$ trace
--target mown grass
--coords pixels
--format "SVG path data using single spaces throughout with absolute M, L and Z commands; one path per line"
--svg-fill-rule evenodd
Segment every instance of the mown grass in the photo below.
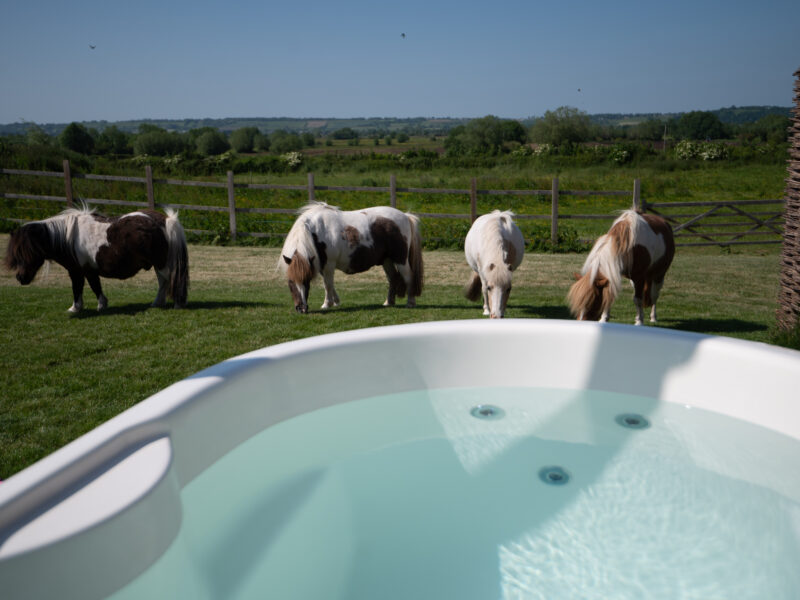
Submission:
M 329 311 L 319 311 L 323 296 L 319 280 L 312 287 L 310 315 L 295 314 L 286 284 L 275 269 L 279 254 L 275 248 L 190 246 L 192 282 L 187 310 L 150 309 L 156 286 L 153 273 L 142 273 L 127 281 L 103 280 L 110 307 L 100 314 L 93 310 L 94 299 L 87 287 L 85 311 L 76 317 L 66 312 L 72 298 L 65 270 L 55 265 L 30 286 L 22 287 L 6 272 L 0 274 L 0 479 L 4 479 L 173 382 L 230 357 L 265 346 L 314 335 L 359 328 L 424 321 L 482 318 L 480 306 L 464 299 L 461 290 L 470 273 L 461 251 L 426 251 L 426 287 L 416 309 L 382 307 L 386 288 L 380 268 L 353 277 L 337 273 L 337 286 L 343 306 Z M 667 279 L 659 306 L 660 326 L 767 342 L 771 340 L 778 292 L 779 260 L 777 251 L 763 250 L 759 253 L 725 255 L 680 250 Z M 517 272 L 507 314 L 511 318 L 570 318 L 563 298 L 585 257 L 579 254 L 528 254 Z M 634 310 L 627 291 L 613 308 L 612 321 L 632 323 Z M 8 236 L 0 236 L 0 246 L 5 247 Z

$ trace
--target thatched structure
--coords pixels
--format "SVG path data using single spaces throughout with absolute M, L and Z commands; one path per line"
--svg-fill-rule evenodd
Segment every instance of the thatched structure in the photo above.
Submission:
M 788 330 L 800 327 L 800 69 L 794 73 L 796 79 L 794 89 L 794 108 L 789 130 L 789 151 L 788 174 L 785 191 L 785 222 L 781 263 L 781 286 L 777 319 L 779 329 Z

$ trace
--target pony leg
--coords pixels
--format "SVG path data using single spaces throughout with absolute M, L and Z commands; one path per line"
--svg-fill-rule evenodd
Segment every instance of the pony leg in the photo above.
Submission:
M 108 303 L 107 297 L 103 294 L 99 276 L 95 273 L 86 273 L 86 279 L 89 283 L 90 287 L 98 299 L 98 311 L 104 310 L 107 307 Z
M 488 288 L 485 282 L 482 282 L 483 311 L 483 316 L 490 316 L 491 314 L 489 302 L 489 297 Z
M 335 268 L 327 269 L 323 272 L 323 284 L 325 292 L 325 300 L 321 307 L 323 309 L 327 309 L 333 306 L 337 306 L 340 304 L 340 300 L 334 286 L 334 278 Z
M 169 280 L 169 275 L 162 274 L 160 271 L 156 271 L 158 286 L 157 294 L 152 304 L 153 307 L 158 307 L 162 308 L 166 307 L 166 298 Z
M 663 285 L 663 280 L 659 281 L 653 281 L 651 285 L 650 294 L 652 305 L 650 313 L 650 323 L 657 323 L 656 307 L 656 303 Z
M 639 282 L 633 282 L 635 290 L 633 301 L 636 309 L 635 325 L 640 327 L 643 323 L 644 314 L 643 309 L 643 297 L 645 285 L 644 281 Z
M 85 281 L 83 272 L 79 270 L 70 270 L 69 273 L 72 285 L 73 297 L 73 304 L 67 311 L 71 313 L 77 313 L 81 311 L 83 307 L 83 290 Z
M 383 265 L 389 282 L 389 290 L 386 305 L 394 305 L 395 299 L 397 295 L 402 296 L 407 295 L 407 301 L 406 306 L 411 308 L 416 306 L 416 299 L 412 292 L 414 275 L 410 266 L 405 264 L 393 263 L 388 261 Z

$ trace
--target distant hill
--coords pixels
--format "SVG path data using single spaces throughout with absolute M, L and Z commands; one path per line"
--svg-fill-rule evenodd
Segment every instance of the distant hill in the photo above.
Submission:
M 754 106 L 742 107 L 730 106 L 732 107 L 708 111 L 717 116 L 721 122 L 729 124 L 739 124 L 753 123 L 770 114 L 777 114 L 790 117 L 792 108 L 775 106 Z M 683 113 L 638 113 L 634 114 L 594 114 L 589 116 L 592 122 L 602 125 L 616 126 L 633 125 L 649 120 L 655 120 L 666 121 L 679 118 Z
M 294 118 L 284 117 L 278 118 L 170 119 L 148 119 L 121 121 L 83 121 L 81 125 L 101 131 L 110 126 L 115 126 L 124 132 L 137 133 L 141 124 L 157 126 L 168 131 L 184 132 L 203 127 L 211 127 L 226 133 L 245 127 L 256 127 L 263 133 L 271 133 L 277 130 L 284 130 L 297 133 L 310 132 L 320 135 L 325 135 L 342 128 L 350 128 L 363 135 L 377 133 L 394 133 L 403 132 L 420 135 L 445 133 L 455 126 L 466 123 L 471 119 L 447 118 L 352 118 L 348 119 L 336 118 Z M 0 135 L 24 134 L 32 124 L 27 122 L 0 125 Z M 69 123 L 56 124 L 35 124 L 49 135 L 58 135 Z
M 445 134 L 454 127 L 465 124 L 472 119 L 460 118 L 383 118 L 379 117 L 343 119 L 339 118 L 297 118 L 284 117 L 278 118 L 169 119 L 149 119 L 118 121 L 81 121 L 84 126 L 100 131 L 112 125 L 123 131 L 135 134 L 142 124 L 154 125 L 170 131 L 183 132 L 203 127 L 211 127 L 227 133 L 243 127 L 256 127 L 262 132 L 268 134 L 280 129 L 296 133 L 312 132 L 321 136 L 343 128 L 351 128 L 363 136 L 403 132 L 415 135 Z M 742 124 L 755 122 L 769 114 L 791 115 L 791 107 L 767 106 L 756 106 L 740 107 L 733 106 L 710 111 L 724 123 Z M 589 115 L 592 122 L 602 125 L 617 126 L 632 125 L 652 119 L 665 121 L 680 117 L 684 113 L 646 113 L 624 114 L 602 113 Z M 21 122 L 0 125 L 0 135 L 24 134 L 33 123 Z M 35 124 L 50 136 L 59 135 L 69 123 Z M 533 117 L 520 120 L 526 126 L 536 121 Z

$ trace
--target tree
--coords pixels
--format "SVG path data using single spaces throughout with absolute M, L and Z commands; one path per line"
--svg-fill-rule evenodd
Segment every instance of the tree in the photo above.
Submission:
M 502 120 L 495 116 L 490 115 L 482 118 L 471 120 L 465 125 L 453 128 L 444 143 L 447 153 L 452 156 L 467 155 L 495 155 L 504 152 L 506 142 L 515 142 L 524 143 L 527 138 L 524 128 L 516 121 L 510 121 Z
M 26 143 L 29 145 L 42 145 L 49 146 L 52 142 L 52 138 L 40 127 L 34 124 L 35 125 L 30 126 L 26 132 Z
M 117 155 L 126 154 L 130 154 L 132 150 L 131 145 L 131 136 L 114 126 L 109 126 L 101 132 L 97 138 L 95 145 L 95 151 L 99 154 L 112 154 Z
M 230 138 L 230 146 L 237 152 L 246 153 L 253 152 L 255 145 L 255 139 L 260 133 L 257 127 L 243 127 L 232 132 Z
M 678 121 L 678 134 L 685 139 L 695 140 L 718 139 L 725 138 L 728 134 L 725 127 L 716 115 L 710 112 L 704 111 L 692 111 L 681 116 Z
M 301 139 L 305 147 L 313 148 L 316 144 L 316 140 L 314 134 L 309 132 L 305 132 L 301 135 Z
M 259 133 L 254 136 L 253 144 L 254 150 L 259 151 L 267 152 L 270 148 L 270 139 L 267 134 L 263 134 L 259 132 Z
M 64 129 L 59 138 L 60 145 L 65 148 L 81 154 L 91 154 L 94 148 L 94 140 L 88 130 L 83 125 L 73 122 Z
M 665 122 L 657 119 L 649 119 L 634 126 L 632 129 L 630 137 L 634 139 L 653 141 L 661 141 L 664 136 L 665 126 L 666 126 Z
M 198 153 L 204 156 L 215 156 L 223 153 L 230 149 L 230 145 L 224 134 L 217 130 L 203 132 L 196 140 L 196 148 Z
M 553 111 L 547 111 L 543 117 L 535 121 L 530 130 L 530 136 L 533 141 L 558 146 L 573 143 L 581 143 L 590 139 L 591 128 L 590 119 L 586 113 L 573 107 L 562 106 Z
M 273 152 L 282 154 L 288 152 L 301 150 L 303 147 L 303 143 L 300 137 L 294 133 L 290 133 L 284 130 L 276 130 L 270 137 L 270 147 Z
M 141 133 L 136 136 L 133 143 L 133 151 L 136 156 L 141 156 L 145 155 L 154 156 L 167 156 L 179 154 L 187 150 L 188 148 L 186 140 L 180 135 L 176 133 L 171 133 L 159 128 L 147 130 L 147 133 Z
M 331 137 L 334 139 L 355 139 L 359 137 L 356 131 L 349 127 L 345 127 L 337 130 L 331 133 Z

